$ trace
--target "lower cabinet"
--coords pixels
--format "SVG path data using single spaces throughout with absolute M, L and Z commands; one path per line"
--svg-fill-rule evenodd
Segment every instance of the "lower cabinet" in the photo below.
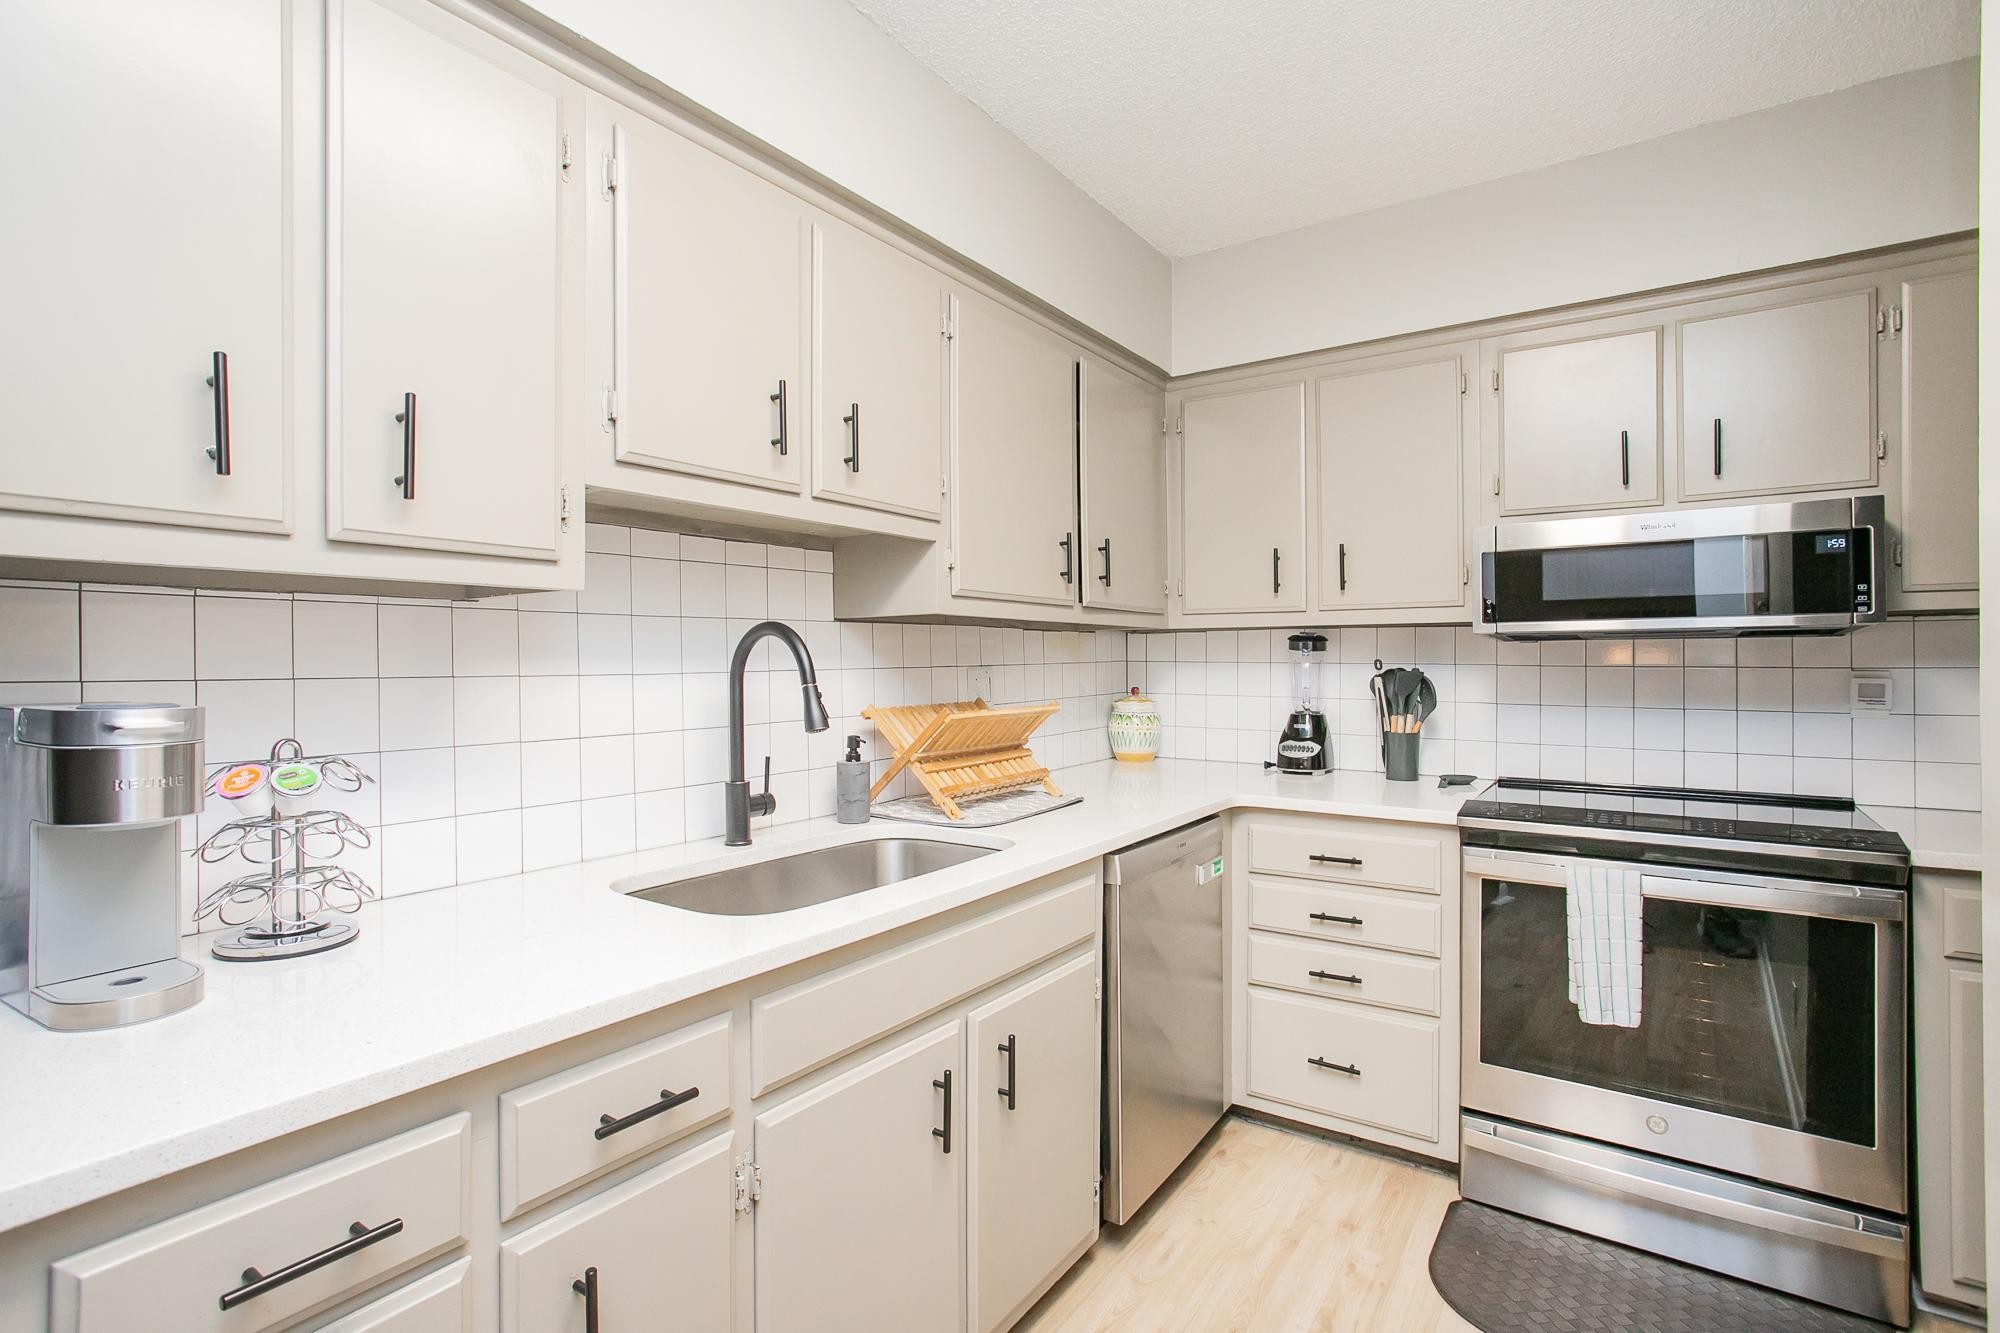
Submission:
M 756 1206 L 756 1328 L 764 1333 L 875 1333 L 880 1329 L 941 1330 L 960 1327 L 961 1283 L 960 1219 L 964 1190 L 962 1023 L 954 1018 L 756 1118 L 756 1162 L 766 1184 Z
M 971 1330 L 982 1333 L 1007 1326 L 1096 1237 L 1099 1215 L 1097 958 L 1089 954 L 1007 992 L 970 1015 L 967 1072 L 969 1311 Z
M 472 1333 L 471 1260 L 463 1258 L 397 1289 L 344 1318 L 324 1326 L 321 1333 Z
M 1930 1296 L 1983 1309 L 1987 1307 L 1986 1239 L 1987 1203 L 1984 1185 L 1981 879 L 1979 875 L 1919 871 L 1913 879 L 1911 940 L 1917 1165 L 1915 1195 L 1918 1284 Z

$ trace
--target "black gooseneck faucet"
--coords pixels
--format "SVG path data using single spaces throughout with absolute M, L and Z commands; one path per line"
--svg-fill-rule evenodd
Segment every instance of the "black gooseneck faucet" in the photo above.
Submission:
M 770 760 L 766 755 L 763 792 L 752 795 L 746 775 L 743 696 L 745 671 L 750 654 L 760 640 L 769 637 L 778 639 L 790 650 L 801 678 L 804 728 L 809 732 L 827 731 L 830 722 L 818 688 L 814 665 L 803 638 L 786 623 L 765 620 L 749 629 L 736 646 L 730 666 L 728 687 L 730 771 L 725 787 L 725 846 L 749 846 L 751 817 L 772 814 L 778 803 L 770 790 Z

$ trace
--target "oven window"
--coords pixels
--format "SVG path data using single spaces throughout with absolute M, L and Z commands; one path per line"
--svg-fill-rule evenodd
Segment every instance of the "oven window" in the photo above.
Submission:
M 1482 1063 L 1700 1109 L 1862 1145 L 1874 1144 L 1875 927 L 1868 923 L 1646 899 L 1644 910 L 1640 1024 L 1632 1028 L 1584 1024 L 1568 994 L 1565 893 L 1559 888 L 1486 880 L 1481 891 L 1479 1055 Z
M 1500 622 L 1575 621 L 1851 613 L 1855 596 L 1854 571 L 1866 533 L 1833 532 L 1709 538 L 1613 546 L 1499 552 L 1493 557 L 1494 601 Z

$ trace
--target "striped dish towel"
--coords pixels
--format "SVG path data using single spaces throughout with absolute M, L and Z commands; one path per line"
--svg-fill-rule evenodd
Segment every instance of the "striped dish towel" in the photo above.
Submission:
M 1640 872 L 1573 862 L 1569 868 L 1566 896 L 1567 926 L 1568 996 L 1585 1024 L 1637 1028 L 1641 1020 L 1643 894 Z

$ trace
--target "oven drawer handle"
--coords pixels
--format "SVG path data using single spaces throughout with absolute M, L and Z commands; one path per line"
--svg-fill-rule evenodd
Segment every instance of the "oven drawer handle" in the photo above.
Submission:
M 1358 985 L 1362 984 L 1362 978 L 1358 975 L 1330 973 L 1322 970 L 1314 969 L 1309 971 L 1308 976 L 1314 979 L 1329 981 L 1335 981 Z
M 358 1220 L 350 1225 L 348 1238 L 268 1274 L 253 1266 L 244 1269 L 240 1278 L 243 1284 L 219 1296 L 219 1309 L 227 1311 L 404 1231 L 404 1220 L 399 1217 L 371 1228 Z
M 1348 925 L 1359 926 L 1363 925 L 1363 919 L 1357 916 L 1329 914 L 1318 912 L 1309 913 L 1309 919 L 1319 922 L 1344 924 Z
M 1336 856 L 1321 854 L 1310 854 L 1307 860 L 1319 864 L 1332 864 L 1360 868 L 1363 864 L 1362 857 Z
M 1361 1072 L 1357 1066 L 1350 1064 L 1340 1064 L 1331 1062 L 1316 1056 L 1307 1058 L 1309 1065 L 1359 1078 Z

